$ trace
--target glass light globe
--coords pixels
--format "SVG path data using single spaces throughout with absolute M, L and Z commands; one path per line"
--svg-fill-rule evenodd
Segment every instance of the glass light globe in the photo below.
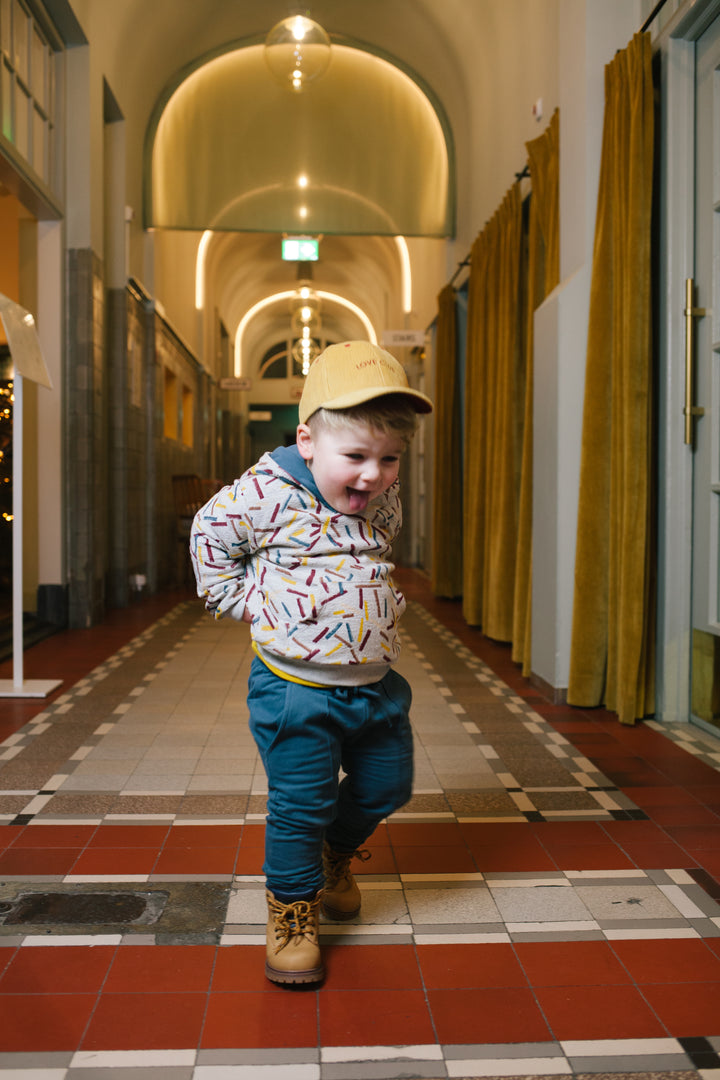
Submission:
M 300 92 L 311 82 L 321 77 L 327 69 L 331 56 L 331 45 L 329 36 L 319 24 L 305 16 L 292 15 L 277 23 L 270 31 L 265 41 L 264 55 L 271 73 L 282 85 L 296 92 Z

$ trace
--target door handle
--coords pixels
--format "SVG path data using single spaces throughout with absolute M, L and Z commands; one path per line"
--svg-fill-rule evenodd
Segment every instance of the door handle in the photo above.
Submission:
M 685 436 L 684 441 L 686 445 L 693 445 L 693 418 L 704 415 L 704 408 L 694 405 L 694 319 L 706 316 L 706 309 L 693 307 L 694 293 L 694 278 L 686 278 L 686 293 L 684 313 L 685 319 L 685 405 L 683 411 L 685 418 Z

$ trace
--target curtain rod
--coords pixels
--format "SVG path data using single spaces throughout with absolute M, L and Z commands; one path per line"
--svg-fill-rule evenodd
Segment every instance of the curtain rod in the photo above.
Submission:
M 470 265 L 471 253 L 470 251 L 467 256 L 459 263 L 448 284 L 452 285 L 463 268 Z M 514 174 L 517 181 L 530 176 L 530 169 L 528 164 L 526 164 L 521 171 Z
M 643 24 L 640 30 L 641 33 L 645 32 L 649 27 L 666 2 L 666 0 L 659 0 Z

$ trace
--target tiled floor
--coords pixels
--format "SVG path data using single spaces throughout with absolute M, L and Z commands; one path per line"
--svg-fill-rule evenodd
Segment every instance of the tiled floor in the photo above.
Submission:
M 651 722 L 625 729 L 606 713 L 554 705 L 520 674 L 508 651 L 464 625 L 458 604 L 433 600 L 419 574 L 400 575 L 411 604 L 404 618 L 402 669 L 413 685 L 417 772 L 413 800 L 370 838 L 371 860 L 357 865 L 363 894 L 362 917 L 350 924 L 322 924 L 328 976 L 320 988 L 281 989 L 263 977 L 264 899 L 261 873 L 266 781 L 247 728 L 245 688 L 251 651 L 245 626 L 211 620 L 187 593 L 155 598 L 114 614 L 104 626 L 57 635 L 26 653 L 25 677 L 65 679 L 49 698 L 0 701 L 0 1010 L 0 1076 L 37 1080 L 150 1077 L 154 1080 L 383 1080 L 409 1078 L 634 1074 L 720 1077 L 720 741 L 683 726 L 666 732 Z

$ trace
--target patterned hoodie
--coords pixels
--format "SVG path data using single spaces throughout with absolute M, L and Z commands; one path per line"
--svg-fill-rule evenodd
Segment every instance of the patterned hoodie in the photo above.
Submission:
M 340 513 L 323 501 L 308 467 L 295 446 L 280 448 L 264 456 L 239 479 L 216 494 L 195 516 L 191 534 L 191 552 L 199 594 L 213 614 L 241 619 L 246 608 L 252 616 L 251 633 L 255 650 L 278 675 L 305 682 L 344 685 L 370 684 L 382 678 L 400 653 L 396 624 L 405 607 L 404 597 L 392 586 L 390 549 L 402 523 L 397 481 L 358 516 Z

